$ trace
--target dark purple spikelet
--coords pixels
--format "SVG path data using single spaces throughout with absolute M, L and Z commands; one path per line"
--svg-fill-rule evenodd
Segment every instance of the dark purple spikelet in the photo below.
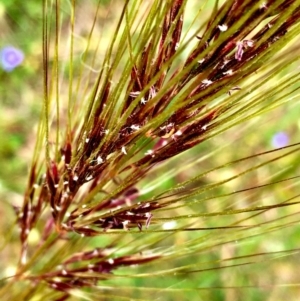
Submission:
M 149 256 L 139 255 L 124 256 L 112 258 L 106 255 L 108 249 L 95 249 L 92 251 L 82 252 L 74 255 L 63 263 L 57 271 L 45 274 L 40 278 L 49 285 L 53 289 L 64 292 L 68 294 L 68 291 L 75 287 L 79 288 L 88 287 L 94 287 L 99 280 L 104 280 L 107 278 L 106 274 L 110 274 L 119 267 L 139 265 L 151 262 L 160 258 L 160 256 L 156 255 Z M 85 277 L 81 279 L 80 275 L 85 275 Z

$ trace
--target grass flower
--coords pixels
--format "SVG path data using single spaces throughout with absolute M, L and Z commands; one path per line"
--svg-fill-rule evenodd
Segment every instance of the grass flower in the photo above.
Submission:
M 259 262 L 263 265 L 278 257 L 294 254 L 298 249 L 294 247 L 277 250 L 258 248 L 251 252 L 242 248 L 251 240 L 263 236 L 267 241 L 272 233 L 296 225 L 292 213 L 285 211 L 299 204 L 299 193 L 289 188 L 283 200 L 271 194 L 266 200 L 265 195 L 279 185 L 293 186 L 297 178 L 295 169 L 290 177 L 275 168 L 279 161 L 295 160 L 299 151 L 298 144 L 282 149 L 266 150 L 225 160 L 228 152 L 236 154 L 235 145 L 219 139 L 230 132 L 243 138 L 244 128 L 259 116 L 299 95 L 299 73 L 296 68 L 299 62 L 297 37 L 300 27 L 300 1 L 208 1 L 207 4 L 184 0 L 166 1 L 124 1 L 121 10 L 119 1 L 111 1 L 110 8 L 118 18 L 114 28 L 104 38 L 105 28 L 99 28 L 102 6 L 101 1 L 93 6 L 94 17 L 86 29 L 85 15 L 76 1 L 71 1 L 68 8 L 58 1 L 43 3 L 43 105 L 23 204 L 13 206 L 16 218 L 6 239 L 5 249 L 15 240 L 17 228 L 19 252 L 15 274 L 3 278 L 0 293 L 4 300 L 113 300 L 149 300 L 155 298 L 165 300 L 198 300 L 201 290 L 207 290 L 207 299 L 216 300 L 220 289 L 224 300 L 237 298 L 239 289 L 244 289 L 249 284 L 228 283 L 226 270 L 236 271 Z M 256 282 L 261 298 L 270 282 Z M 234 287 L 235 297 L 230 299 L 225 287 Z M 19 54 L 15 53 L 9 60 L 13 70 Z M 39 233 L 40 239 L 32 243 L 30 236 L 33 231 Z M 212 278 L 202 287 L 208 271 L 212 272 Z M 259 170 L 268 175 L 261 180 Z M 194 18 L 184 21 L 194 12 Z M 78 41 L 84 41 L 84 50 Z M 209 150 L 204 148 L 211 142 Z

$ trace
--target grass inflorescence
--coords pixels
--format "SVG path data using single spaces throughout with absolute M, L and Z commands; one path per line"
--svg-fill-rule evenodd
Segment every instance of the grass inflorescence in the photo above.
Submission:
M 282 258 L 293 258 L 299 251 L 295 245 L 285 246 L 285 229 L 297 230 L 297 209 L 299 205 L 297 155 L 300 149 L 296 140 L 275 149 L 239 147 L 239 139 L 263 136 L 265 124 L 260 116 L 270 116 L 275 109 L 287 106 L 296 108 L 299 91 L 299 43 L 296 39 L 300 29 L 300 0 L 240 1 L 193 1 L 185 0 L 163 1 L 117 1 L 83 4 L 76 1 L 44 1 L 41 9 L 42 23 L 42 60 L 40 76 L 44 78 L 40 121 L 35 133 L 36 141 L 22 205 L 11 204 L 16 218 L 4 240 L 5 250 L 17 242 L 20 253 L 15 261 L 15 272 L 10 275 L 3 274 L 0 290 L 3 300 L 131 300 L 169 300 L 198 300 L 205 298 L 220 300 L 237 300 L 248 291 L 245 300 L 266 300 L 266 291 L 275 294 L 273 300 L 281 300 L 276 290 L 281 284 L 283 293 L 289 284 L 277 277 L 271 263 Z M 252 272 L 258 273 L 257 265 L 262 270 L 267 268 L 276 281 L 247 276 Z M 272 235 L 282 236 L 280 247 L 271 248 Z M 288 279 L 297 289 L 300 279 L 288 272 Z M 14 233 L 20 231 L 18 240 Z

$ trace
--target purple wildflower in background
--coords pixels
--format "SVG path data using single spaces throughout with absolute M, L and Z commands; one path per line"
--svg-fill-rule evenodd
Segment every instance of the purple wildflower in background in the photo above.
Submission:
M 0 53 L 0 59 L 1 65 L 4 70 L 8 72 L 12 71 L 14 68 L 21 64 L 24 59 L 24 55 L 22 51 L 18 49 L 11 46 L 7 46 L 2 49 Z
M 277 132 L 272 138 L 272 146 L 276 148 L 279 148 L 287 146 L 289 142 L 289 136 L 284 132 Z

